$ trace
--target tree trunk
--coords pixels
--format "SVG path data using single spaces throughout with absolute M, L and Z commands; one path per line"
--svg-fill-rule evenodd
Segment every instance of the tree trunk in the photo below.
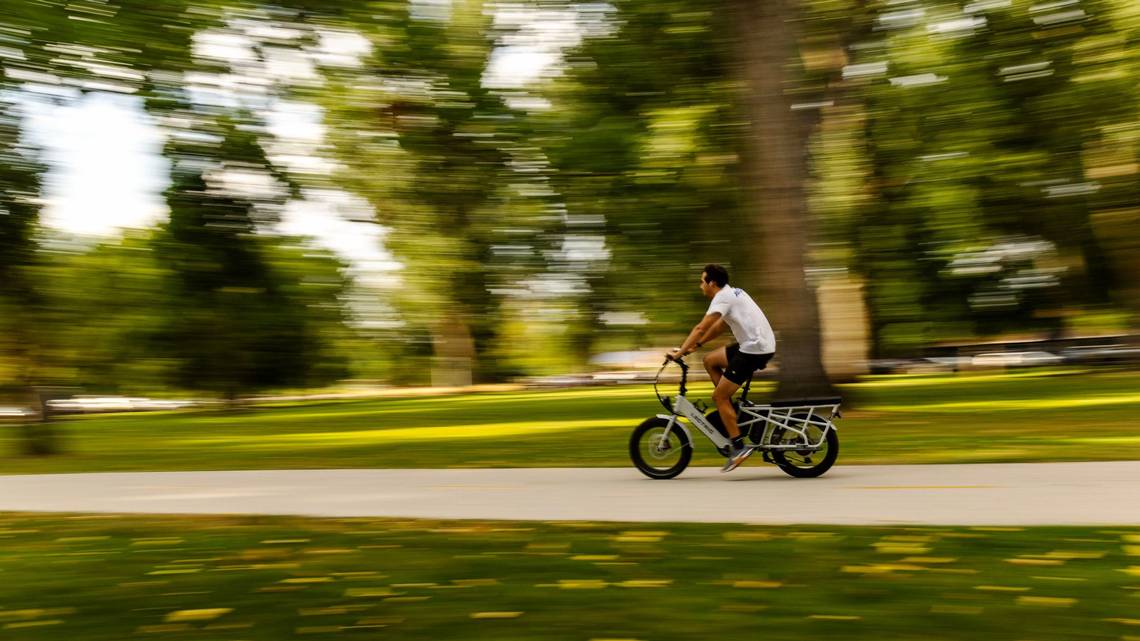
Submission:
M 27 406 L 31 409 L 32 415 L 25 418 L 21 425 L 22 448 L 25 455 L 32 456 L 50 456 L 60 454 L 62 447 L 52 423 L 52 409 L 50 401 L 66 397 L 68 390 L 55 389 L 37 385 L 35 345 L 27 316 L 16 319 L 11 331 L 15 346 L 12 355 L 17 367 L 17 379 L 24 392 Z M 29 307 L 33 304 L 28 296 L 24 298 Z
M 791 58 L 797 42 L 796 4 L 794 0 L 735 0 L 735 24 L 737 28 L 737 58 L 743 77 L 744 103 L 751 128 L 742 153 L 744 202 L 753 228 L 756 248 L 746 268 L 762 286 L 761 302 L 777 333 L 779 373 L 776 399 L 830 395 L 834 392 L 822 365 L 819 312 L 814 288 L 808 283 L 805 272 L 805 257 L 811 230 L 805 190 L 807 174 L 807 128 L 793 107 L 789 92 L 795 79 Z
M 1140 212 L 1132 207 L 1121 209 L 1107 209 L 1092 214 L 1090 224 L 1098 242 L 1104 247 L 1106 260 L 1111 261 L 1111 268 L 1115 274 L 1136 274 L 1140 268 Z M 1134 332 L 1140 328 L 1140 279 L 1120 277 L 1117 290 L 1122 305 L 1131 310 L 1130 326 Z
M 39 388 L 29 384 L 25 387 L 34 415 L 26 418 L 21 427 L 24 454 L 31 456 L 52 456 L 60 453 L 61 447 L 52 421 L 52 409 L 49 401 L 64 397 L 64 394 L 49 388 Z
M 433 352 L 431 370 L 431 383 L 433 387 L 460 387 L 472 385 L 472 373 L 475 350 L 473 337 L 466 321 L 458 313 L 441 318 L 432 328 Z

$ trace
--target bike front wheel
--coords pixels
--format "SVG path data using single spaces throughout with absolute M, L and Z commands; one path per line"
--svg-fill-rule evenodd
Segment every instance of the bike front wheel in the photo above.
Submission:
M 651 479 L 668 479 L 676 477 L 687 467 L 692 457 L 692 442 L 686 431 L 679 425 L 669 426 L 670 420 L 659 417 L 652 417 L 641 423 L 632 433 L 629 445 L 630 457 L 636 468 Z

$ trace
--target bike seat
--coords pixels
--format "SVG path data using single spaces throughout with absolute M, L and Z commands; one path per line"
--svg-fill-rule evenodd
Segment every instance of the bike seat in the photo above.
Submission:
M 842 397 L 829 397 L 825 398 L 800 399 L 792 400 L 784 400 L 771 402 L 769 405 L 774 408 L 781 407 L 819 406 L 832 406 L 840 404 Z

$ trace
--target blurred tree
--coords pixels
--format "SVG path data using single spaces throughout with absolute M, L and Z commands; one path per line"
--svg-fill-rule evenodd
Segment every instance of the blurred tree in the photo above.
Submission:
M 752 193 L 759 177 L 773 177 L 775 169 L 757 163 L 777 163 L 800 193 L 791 197 L 802 202 L 806 170 L 806 142 L 811 122 L 789 109 L 779 78 L 760 78 L 778 88 L 756 86 L 753 76 L 740 77 L 739 67 L 755 72 L 764 61 L 754 57 L 763 54 L 782 67 L 795 50 L 796 37 L 779 42 L 757 37 L 755 16 L 739 13 L 757 8 L 748 2 L 729 12 L 716 3 L 691 1 L 621 3 L 610 20 L 614 33 L 589 38 L 569 55 L 567 77 L 550 82 L 541 94 L 554 104 L 531 115 L 537 137 L 553 164 L 552 182 L 571 216 L 587 221 L 604 221 L 611 256 L 601 277 L 594 276 L 582 301 L 592 320 L 603 314 L 626 317 L 641 311 L 651 318 L 650 332 L 678 331 L 692 323 L 691 306 L 701 305 L 693 277 L 705 262 L 728 263 L 735 281 L 753 289 L 781 336 L 782 396 L 827 392 L 829 386 L 819 361 L 819 323 L 813 319 L 814 295 L 805 278 L 808 213 L 804 204 Z M 786 138 L 789 130 L 796 136 L 793 158 L 778 159 L 772 138 L 775 132 Z M 778 124 L 749 111 L 764 106 L 784 115 Z M 596 323 L 583 325 L 583 335 L 615 331 Z M 747 122 L 769 123 L 773 130 L 751 129 Z M 789 175 L 782 163 L 795 161 L 798 173 Z M 797 216 L 795 225 L 788 226 L 789 211 Z M 784 211 L 784 224 L 765 225 L 779 219 Z M 766 259 L 780 268 L 760 265 Z M 801 245 L 789 246 L 789 235 Z
M 1130 326 L 1133 331 L 1140 327 L 1140 279 L 1135 278 L 1140 262 L 1140 215 L 1136 205 L 1140 198 L 1140 95 L 1135 90 L 1140 73 L 1140 6 L 1128 0 L 1102 0 L 1091 9 L 1097 20 L 1087 36 L 1075 44 L 1072 58 L 1073 78 L 1067 89 L 1068 94 L 1089 107 L 1080 112 L 1093 121 L 1082 137 L 1081 159 L 1085 178 L 1098 188 L 1089 199 L 1091 230 L 1098 246 L 1106 251 L 1106 268 L 1112 272 L 1113 296 L 1130 314 Z
M 527 90 L 551 105 L 532 109 L 526 118 L 532 136 L 550 162 L 550 181 L 569 231 L 581 239 L 596 238 L 601 257 L 553 266 L 555 270 L 580 279 L 581 287 L 568 299 L 583 311 L 570 328 L 573 347 L 583 355 L 595 350 L 657 346 L 690 328 L 705 304 L 695 283 L 702 266 L 708 262 L 726 263 L 735 281 L 749 287 L 749 273 L 742 268 L 753 247 L 740 240 L 736 140 L 742 130 L 729 77 L 731 50 L 715 3 L 674 0 L 666 2 L 626 2 L 591 15 L 579 7 L 566 9 L 584 36 L 580 45 L 567 50 L 565 71 Z
M 1085 3 L 1089 11 L 1051 12 L 1048 6 L 1032 8 L 1003 4 L 931 3 L 918 13 L 875 2 L 876 35 L 858 41 L 853 64 L 844 71 L 866 100 L 865 137 L 871 199 L 864 200 L 851 235 L 856 239 L 852 261 L 867 278 L 877 355 L 912 355 L 933 341 L 1030 329 L 1060 333 L 1064 318 L 1086 306 L 1102 305 L 1130 276 L 1112 268 L 1092 225 L 1092 207 L 1118 208 L 1136 196 L 1135 167 L 1118 133 L 1135 127 L 1136 99 L 1127 87 L 1121 24 L 1127 20 L 1115 2 Z M 1088 167 L 1090 159 L 1106 168 Z
M 316 388 L 345 379 L 350 373 L 350 350 L 357 334 L 348 324 L 345 300 L 350 284 L 343 261 L 327 250 L 314 247 L 311 239 L 265 235 L 260 241 L 266 264 L 276 278 L 281 295 L 294 310 L 300 324 L 300 341 L 292 349 L 301 353 L 304 360 L 303 366 L 290 375 L 290 386 L 303 388 Z
M 45 171 L 35 152 L 21 137 L 20 115 L 10 93 L 11 89 L 0 81 L 0 377 L 15 383 L 30 403 L 38 410 L 40 419 L 47 420 L 46 406 L 35 389 L 41 382 L 37 366 L 37 347 L 43 337 L 38 333 L 36 316 L 41 306 L 41 296 L 35 285 L 31 272 L 36 259 L 34 235 L 40 207 L 41 174 Z M 29 454 L 42 455 L 54 453 L 57 447 L 54 436 L 49 427 L 29 425 L 25 428 L 25 449 Z
M 851 266 L 866 277 L 878 355 L 907 354 L 946 336 L 1027 328 L 1057 329 L 1074 308 L 1140 300 L 1135 284 L 1137 171 L 1136 4 L 1127 0 L 1083 0 L 1079 8 L 942 0 L 906 8 L 885 0 L 786 0 L 724 4 L 707 0 L 628 0 L 612 5 L 540 0 L 522 4 L 284 0 L 272 4 L 248 0 L 45 0 L 7 3 L 0 13 L 5 38 L 0 96 L 0 293 L 10 337 L 31 336 L 34 312 L 67 303 L 34 304 L 35 278 L 58 273 L 32 265 L 40 164 L 20 136 L 13 91 L 24 90 L 67 101 L 91 90 L 139 94 L 171 140 L 173 218 L 155 243 L 156 276 L 178 269 L 176 304 L 239 311 L 249 318 L 228 328 L 229 313 L 198 320 L 219 326 L 192 377 L 202 376 L 220 359 L 224 335 L 251 350 L 252 327 L 267 321 L 275 338 L 334 332 L 334 313 L 316 331 L 289 290 L 301 275 L 274 261 L 289 253 L 262 233 L 303 182 L 327 186 L 330 177 L 294 170 L 266 125 L 267 113 L 283 99 L 314 100 L 322 104 L 328 142 L 339 165 L 331 182 L 367 197 L 379 221 L 391 227 L 388 244 L 404 265 L 398 298 L 407 329 L 386 328 L 387 336 L 429 337 L 436 383 L 494 380 L 516 373 L 521 336 L 568 342 L 579 363 L 598 348 L 640 346 L 684 329 L 699 301 L 692 277 L 706 261 L 727 262 L 736 281 L 754 290 L 781 335 L 781 397 L 825 391 L 813 289 L 819 266 Z M 530 47 L 555 61 L 542 78 L 512 83 L 501 71 L 507 53 Z M 43 346 L 29 337 L 4 343 L 26 368 L 74 348 Z M 225 393 L 272 379 L 264 367 L 235 360 L 234 367 L 257 375 L 226 373 Z M 74 260 L 80 283 L 114 253 L 103 247 Z M 300 345 L 290 367 L 311 372 L 322 348 Z M 189 337 L 194 324 L 180 317 L 165 335 Z M 342 46 L 358 34 L 371 46 L 359 57 Z M 254 317 L 268 308 L 284 310 L 271 321 Z M 519 331 L 520 323 L 542 324 L 542 331 Z M 141 275 L 151 268 L 122 255 Z M 66 291 L 52 283 L 49 298 Z
M 123 238 L 91 245 L 89 240 L 80 241 L 58 232 L 45 232 L 34 277 L 42 292 L 43 305 L 38 320 L 41 333 L 50 338 L 40 354 L 40 366 L 56 378 L 92 393 L 152 394 L 167 391 L 171 364 L 158 353 L 155 337 L 168 313 L 170 298 L 168 275 L 155 260 L 153 232 L 127 232 Z
M 39 161 L 35 150 L 22 139 L 19 113 L 11 95 L 0 94 L 0 303 L 5 311 L 0 316 L 5 325 L 3 335 L 11 350 L 23 352 L 32 346 L 26 321 L 30 320 L 25 312 L 35 308 L 35 293 L 27 271 L 36 256 L 33 236 L 39 212 L 41 175 L 45 168 Z M 31 375 L 26 355 L 15 360 L 24 364 L 18 366 L 24 373 L 17 378 L 26 379 Z
M 10 1 L 0 8 L 0 25 L 4 54 L 0 58 L 0 334 L 1 354 L 14 364 L 14 376 L 30 393 L 31 401 L 45 421 L 49 414 L 47 402 L 55 393 L 46 385 L 59 383 L 60 372 L 51 362 L 59 350 L 60 333 L 49 331 L 60 310 L 44 292 L 51 284 L 34 278 L 45 269 L 36 256 L 34 233 L 40 205 L 40 177 L 46 169 L 20 134 L 19 94 L 31 92 L 56 100 L 74 99 L 87 91 L 136 92 L 143 84 L 146 76 L 135 68 L 158 64 L 169 56 L 185 50 L 191 32 L 180 18 L 186 5 L 178 0 L 157 4 L 132 0 L 114 2 Z M 36 454 L 50 453 L 58 448 L 48 427 L 28 426 L 26 450 Z M 154 37 L 156 28 L 166 32 L 162 37 Z
M 47 170 L 40 160 L 38 150 L 30 145 L 23 135 L 20 108 L 17 99 L 20 71 L 30 71 L 37 56 L 31 35 L 42 11 L 26 2 L 0 8 L 0 25 L 5 31 L 5 56 L 0 57 L 0 380 L 15 384 L 26 401 L 39 410 L 39 418 L 46 419 L 45 405 L 35 389 L 41 382 L 37 366 L 37 346 L 40 342 L 35 315 L 40 308 L 40 294 L 33 281 L 31 270 L 36 259 L 34 235 L 40 210 L 42 174 Z M 24 448 L 29 454 L 42 455 L 55 453 L 57 446 L 53 433 L 48 426 L 27 424 L 24 431 Z
M 806 271 L 812 224 L 807 200 L 809 127 L 796 106 L 797 64 L 794 56 L 803 33 L 799 3 L 794 0 L 770 0 L 762 3 L 740 0 L 732 5 L 732 16 L 736 29 L 737 59 L 741 69 L 744 93 L 741 98 L 751 127 L 742 141 L 743 154 L 742 193 L 761 250 L 752 255 L 752 271 L 763 283 L 769 315 L 779 334 L 779 374 L 776 398 L 798 398 L 829 394 L 833 391 L 822 364 L 819 315 L 814 287 L 809 283 Z
M 329 288 L 319 309 L 297 292 L 311 276 L 288 263 L 276 266 L 270 256 L 285 257 L 276 238 L 258 233 L 258 224 L 272 221 L 285 196 L 282 186 L 264 186 L 256 172 L 268 164 L 254 134 L 223 120 L 205 122 L 197 137 L 170 142 L 167 150 L 174 163 L 172 184 L 167 194 L 171 218 L 156 239 L 156 258 L 173 273 L 170 316 L 159 336 L 162 352 L 176 360 L 176 383 L 180 388 L 213 391 L 232 401 L 240 394 L 266 388 L 315 385 L 332 381 L 344 373 L 343 362 L 328 363 L 320 356 L 327 352 L 320 329 L 323 323 L 312 316 L 328 317 L 330 304 L 344 284 L 335 271 L 324 267 L 322 280 Z
M 496 380 L 503 375 L 499 361 L 484 357 L 493 347 L 500 328 L 499 299 L 492 291 L 512 286 L 511 279 L 523 280 L 526 270 L 496 260 L 497 247 L 508 245 L 509 229 L 533 229 L 528 223 L 546 214 L 514 203 L 529 199 L 514 168 L 527 161 L 528 150 L 517 142 L 515 115 L 482 82 L 492 47 L 490 13 L 481 1 L 458 1 L 434 13 L 415 4 L 381 3 L 353 16 L 350 24 L 371 42 L 372 51 L 359 68 L 328 69 L 329 84 L 319 99 L 332 126 L 329 137 L 345 170 L 336 178 L 341 186 L 366 198 L 377 212 L 378 221 L 392 229 L 386 245 L 404 265 L 397 303 L 406 321 L 429 330 L 433 346 L 432 382 L 437 385 L 464 385 L 476 380 Z M 495 264 L 508 268 L 496 279 Z

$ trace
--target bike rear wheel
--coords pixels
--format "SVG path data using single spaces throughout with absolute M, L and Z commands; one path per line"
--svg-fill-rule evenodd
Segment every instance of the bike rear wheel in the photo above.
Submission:
M 641 423 L 632 433 L 629 445 L 630 457 L 636 468 L 651 479 L 668 479 L 676 477 L 687 467 L 692 457 L 692 442 L 686 431 L 679 425 L 675 424 L 670 428 L 668 418 L 652 417 Z
M 816 443 L 823 437 L 822 447 L 817 450 L 778 450 L 771 453 L 772 461 L 783 471 L 790 476 L 798 478 L 812 478 L 820 476 L 829 470 L 836 461 L 839 451 L 839 442 L 837 432 L 831 425 L 821 425 L 810 421 L 808 415 L 793 415 L 793 420 L 799 419 L 805 422 L 804 428 L 806 438 L 792 431 L 778 428 L 774 432 L 770 441 L 774 444 L 799 444 L 807 442 Z M 826 429 L 826 435 L 821 434 Z

